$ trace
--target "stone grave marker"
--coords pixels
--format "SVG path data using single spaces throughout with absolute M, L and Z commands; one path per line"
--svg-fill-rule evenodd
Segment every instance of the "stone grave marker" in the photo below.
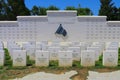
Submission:
M 96 61 L 99 60 L 100 53 L 101 55 L 100 48 L 98 47 L 87 47 L 87 50 L 94 50 L 95 52 L 95 59 Z
M 103 52 L 103 64 L 104 66 L 113 67 L 118 65 L 118 51 L 112 50 L 107 50 Z
M 94 66 L 95 66 L 95 51 L 93 50 L 85 50 L 81 51 L 81 65 L 85 67 Z
M 81 52 L 80 47 L 70 47 L 67 49 L 72 51 L 72 54 L 73 60 L 78 61 L 80 61 L 81 56 Z
M 72 55 L 72 51 L 59 51 L 59 55 L 58 53 L 59 57 L 59 66 L 62 67 L 67 67 L 72 66 L 72 60 L 73 62 Z
M 49 66 L 49 51 L 46 51 L 36 50 L 35 57 L 35 65 L 38 66 Z
M 51 60 L 58 60 L 58 53 L 60 49 L 60 47 L 49 47 L 50 59 Z
M 13 66 L 26 66 L 26 50 L 13 50 Z

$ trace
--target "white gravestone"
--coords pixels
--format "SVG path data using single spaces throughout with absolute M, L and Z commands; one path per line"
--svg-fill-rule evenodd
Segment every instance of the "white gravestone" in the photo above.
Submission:
M 67 49 L 72 51 L 72 54 L 73 60 L 78 61 L 80 61 L 81 56 L 81 52 L 80 47 L 70 47 Z
M 93 45 L 90 47 L 99 47 L 100 52 L 100 56 L 101 55 L 105 48 L 104 46 L 100 45 Z
M 26 66 L 26 50 L 13 50 L 13 66 Z
M 59 66 L 62 67 L 67 67 L 72 66 L 72 60 L 73 62 L 72 55 L 72 51 L 59 51 Z
M 112 50 L 107 50 L 103 52 L 103 65 L 106 66 L 111 67 L 119 65 L 118 64 L 118 51 Z
M 81 51 L 81 65 L 85 67 L 94 66 L 95 66 L 95 51 L 93 50 L 83 50 L 85 51 Z
M 35 57 L 35 65 L 38 66 L 49 66 L 49 51 L 46 51 L 36 50 Z
M 50 59 L 51 60 L 58 60 L 58 53 L 60 49 L 60 47 L 49 47 Z
M 95 59 L 96 61 L 99 60 L 99 57 L 101 53 L 100 54 L 100 50 L 99 47 L 87 47 L 87 50 L 94 50 L 95 52 Z
M 5 58 L 4 50 L 0 50 L 0 66 L 3 66 L 4 64 L 4 56 Z
M 20 49 L 22 48 L 18 47 L 13 46 L 15 47 L 12 46 L 8 49 L 10 54 L 11 58 L 13 58 L 13 50 L 22 50 Z

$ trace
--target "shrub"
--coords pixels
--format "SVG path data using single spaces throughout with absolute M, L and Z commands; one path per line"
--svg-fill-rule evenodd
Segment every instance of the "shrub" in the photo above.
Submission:
M 32 66 L 36 63 L 35 62 L 34 60 L 30 60 L 28 55 L 27 58 L 27 66 Z
M 73 61 L 73 65 L 71 66 L 79 68 L 82 67 L 80 63 L 80 61 Z
M 52 69 L 58 68 L 58 61 L 56 60 L 57 61 L 51 60 L 49 63 L 49 68 L 54 68 Z

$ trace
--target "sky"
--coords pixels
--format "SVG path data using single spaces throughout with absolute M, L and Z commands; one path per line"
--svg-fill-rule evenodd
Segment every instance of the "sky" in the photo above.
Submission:
M 91 9 L 94 15 L 98 15 L 98 14 L 100 7 L 100 1 L 98 0 L 25 0 L 25 2 L 26 6 L 30 9 L 33 9 L 31 8 L 35 5 L 38 6 L 47 7 L 51 5 L 54 5 L 62 10 L 65 9 L 66 6 L 71 6 L 78 7 L 78 5 L 79 3 L 82 8 L 86 8 L 86 7 Z M 120 7 L 120 0 L 112 0 L 112 2 L 114 2 L 116 7 Z

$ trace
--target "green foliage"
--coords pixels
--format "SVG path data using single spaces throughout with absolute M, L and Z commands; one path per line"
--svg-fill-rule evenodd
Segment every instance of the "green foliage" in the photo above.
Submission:
M 115 5 L 114 7 L 114 2 L 113 4 L 112 0 L 100 0 L 101 6 L 100 5 L 99 15 L 106 16 L 107 16 L 107 20 L 120 20 L 120 12 L 119 7 L 118 9 Z
M 19 67 L 13 67 L 10 69 L 17 70 L 23 70 L 28 68 L 25 66 L 21 66 Z
M 120 47 L 118 50 L 118 67 L 120 67 Z
M 102 59 L 103 59 L 103 55 L 102 54 L 99 58 L 99 60 L 95 62 L 95 67 L 98 68 L 103 68 Z
M 4 66 L 12 66 L 12 60 L 6 60 Z
M 3 66 L 0 66 L 0 69 L 3 69 Z
M 56 60 L 57 61 L 51 60 L 49 63 L 49 68 L 53 68 L 52 69 L 58 68 L 58 61 Z
M 27 57 L 27 66 L 34 66 L 35 62 L 34 60 L 30 60 L 28 55 Z
M 68 6 L 64 9 L 67 10 L 78 10 L 73 6 Z
M 48 7 L 47 10 L 59 10 L 59 8 L 53 5 L 52 5 Z
M 84 15 L 93 15 L 92 11 L 88 8 L 81 8 L 79 4 L 77 8 L 76 8 L 73 6 L 68 6 L 64 9 L 67 10 L 76 10 L 77 12 L 78 17 L 79 16 Z
M 82 67 L 80 63 L 80 61 L 73 61 L 73 63 L 72 67 L 82 68 L 80 67 Z
M 27 6 L 26 8 L 24 0 L 0 0 L 0 20 L 16 20 L 16 16 L 30 15 L 30 12 L 28 8 L 27 10 Z
M 9 50 L 5 48 L 4 50 L 5 52 L 5 59 L 4 66 L 12 66 L 12 61 L 8 51 Z

